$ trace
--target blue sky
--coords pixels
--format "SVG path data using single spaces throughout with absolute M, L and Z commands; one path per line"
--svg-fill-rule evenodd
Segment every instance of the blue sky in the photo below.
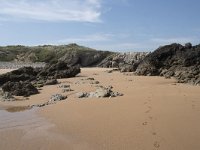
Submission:
M 146 51 L 153 50 L 162 45 L 176 42 L 182 44 L 189 42 L 196 44 L 200 44 L 200 20 L 199 18 L 200 12 L 199 8 L 200 4 L 200 0 L 0 0 L 0 45 L 38 45 L 49 44 L 60 45 L 72 43 L 76 43 L 98 49 L 104 50 L 127 51 Z

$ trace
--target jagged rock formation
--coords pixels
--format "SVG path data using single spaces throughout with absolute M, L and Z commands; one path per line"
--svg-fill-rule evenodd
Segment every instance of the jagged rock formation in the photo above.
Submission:
M 56 79 L 73 77 L 80 73 L 80 67 L 78 66 L 69 66 L 64 62 L 59 61 L 61 62 L 59 62 L 55 64 L 47 65 L 43 68 L 39 68 L 25 67 L 10 72 L 2 75 L 0 75 L 0 86 L 2 86 L 3 93 L 4 92 L 9 92 L 13 95 L 20 96 L 29 96 L 33 94 L 37 94 L 38 92 L 36 88 L 34 87 L 40 87 L 45 85 L 49 85 L 56 84 L 57 80 Z
M 94 66 L 96 66 L 98 64 L 104 59 L 111 54 L 111 52 L 101 51 L 86 51 L 82 52 L 78 51 L 73 51 L 66 53 L 64 56 L 59 59 L 59 60 L 64 61 L 68 64 L 72 65 L 76 65 L 78 64 L 83 67 Z
M 4 84 L 3 84 L 2 88 L 3 92 L 8 92 L 12 95 L 19 96 L 24 96 L 26 97 L 34 94 L 38 94 L 39 93 L 36 87 L 34 87 L 31 83 L 26 81 L 25 82 L 19 81 L 21 82 L 9 82 L 11 81 L 7 82 Z
M 164 76 L 167 78 L 174 77 L 179 81 L 177 82 L 185 83 L 189 83 L 197 85 L 200 84 L 200 45 L 194 46 L 193 46 L 189 43 L 188 43 L 184 46 L 183 46 L 179 44 L 173 44 L 161 47 L 157 49 L 157 50 L 150 54 L 146 57 L 144 59 L 138 66 L 136 72 L 136 74 L 140 75 L 159 76 Z
M 141 60 L 143 60 L 146 56 L 147 55 L 150 53 L 146 52 L 131 52 L 129 53 L 120 53 L 112 55 L 103 60 L 98 66 L 106 68 L 119 68 L 121 72 L 131 72 L 135 71 L 137 67 Z

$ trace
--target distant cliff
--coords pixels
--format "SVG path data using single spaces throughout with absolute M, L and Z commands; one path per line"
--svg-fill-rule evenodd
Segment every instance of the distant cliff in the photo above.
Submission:
M 115 52 L 105 51 L 101 51 L 86 47 L 77 45 L 78 44 L 71 44 L 67 45 L 55 46 L 51 45 L 37 46 L 32 47 L 17 45 L 19 46 L 12 46 L 0 47 L 0 62 L 20 62 L 33 63 L 38 62 L 53 63 L 59 61 L 63 61 L 70 65 L 76 65 L 78 64 L 83 67 L 99 66 L 100 67 L 117 67 L 124 64 L 128 64 L 132 65 L 133 63 L 137 62 L 146 56 L 146 54 L 144 53 L 136 53 L 138 52 L 130 53 L 125 53 L 123 54 Z

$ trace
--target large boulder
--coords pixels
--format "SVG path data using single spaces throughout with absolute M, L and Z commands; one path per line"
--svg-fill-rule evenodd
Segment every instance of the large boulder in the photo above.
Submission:
M 67 63 L 63 62 L 64 61 L 60 61 L 55 64 L 50 64 L 45 66 L 37 75 L 38 79 L 39 77 L 42 78 L 40 77 L 47 78 L 57 78 L 55 79 L 62 78 L 68 78 L 73 77 L 80 73 L 81 69 L 80 71 L 80 66 L 68 66 Z
M 25 82 L 27 81 L 23 82 L 23 81 L 18 82 L 14 82 L 8 81 L 10 82 L 5 83 L 2 87 L 3 92 L 8 92 L 13 95 L 18 96 L 26 96 L 26 97 L 34 94 L 38 94 L 39 93 L 37 89 L 38 88 L 36 88 L 29 82 Z
M 34 67 L 24 67 L 22 68 L 21 68 L 17 70 L 12 71 L 5 74 L 0 75 L 0 86 L 9 81 L 13 82 L 26 81 L 28 80 L 29 81 L 35 80 L 36 78 L 36 76 L 39 70 L 37 69 L 32 68 Z

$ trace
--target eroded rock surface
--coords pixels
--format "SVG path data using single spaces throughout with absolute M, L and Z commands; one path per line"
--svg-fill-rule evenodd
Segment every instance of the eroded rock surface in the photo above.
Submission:
M 139 65 L 137 68 L 136 73 L 138 75 L 161 76 L 163 76 L 167 78 L 174 77 L 179 81 L 177 82 L 186 83 L 190 83 L 195 85 L 199 85 L 200 83 L 200 45 L 194 46 L 193 46 L 189 43 L 188 43 L 184 46 L 183 46 L 179 44 L 173 44 L 161 47 L 157 49 L 157 50 L 150 54 L 146 57 L 144 59 Z
M 59 62 L 55 64 L 49 64 L 44 67 L 45 68 L 40 68 L 24 67 L 10 72 L 2 75 L 0 75 L 0 85 L 2 88 L 3 92 L 9 92 L 13 95 L 18 96 L 28 96 L 39 93 L 36 87 L 41 87 L 45 85 L 53 85 L 58 83 L 57 79 L 65 78 L 74 77 L 81 71 L 79 66 L 69 66 L 64 62 L 59 61 L 61 62 Z

